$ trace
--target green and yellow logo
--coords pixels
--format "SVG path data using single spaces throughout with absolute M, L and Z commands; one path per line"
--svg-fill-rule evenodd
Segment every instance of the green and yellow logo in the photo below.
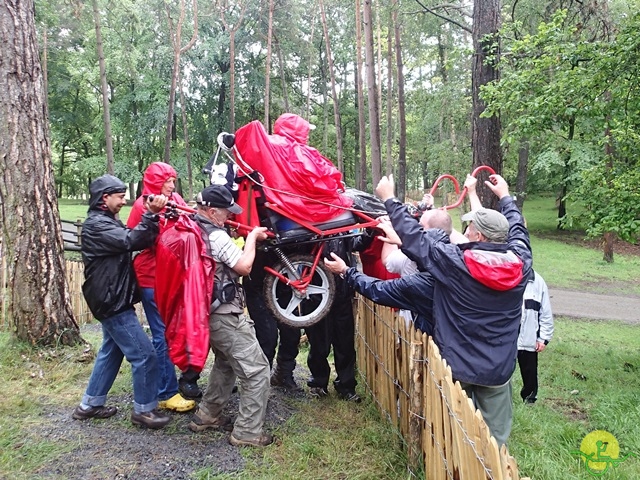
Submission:
M 586 471 L 594 476 L 600 476 L 605 474 L 610 467 L 616 468 L 620 463 L 630 456 L 635 456 L 634 454 L 628 453 L 620 457 L 620 447 L 616 438 L 609 432 L 602 430 L 596 430 L 586 435 L 581 443 L 579 451 L 572 451 L 571 453 L 580 457 L 584 464 Z

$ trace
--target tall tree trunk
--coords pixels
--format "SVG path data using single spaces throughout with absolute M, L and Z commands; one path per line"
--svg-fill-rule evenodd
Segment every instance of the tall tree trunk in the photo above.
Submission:
M 284 58 L 282 49 L 279 40 L 276 45 L 278 55 L 280 75 L 281 83 L 282 87 L 283 99 L 285 112 L 290 112 L 290 109 L 288 97 L 288 90 L 286 76 L 286 72 Z M 309 119 L 308 115 L 306 118 Z
M 379 109 L 378 113 L 380 118 L 378 120 L 381 125 L 382 123 L 381 111 L 382 107 L 382 80 L 383 76 L 382 69 L 382 54 L 381 25 L 380 14 L 381 8 L 381 0 L 379 0 L 374 4 L 375 0 L 372 0 L 372 9 L 375 8 L 375 12 L 376 36 L 377 40 L 376 44 L 377 70 L 377 74 L 376 78 L 380 79 L 377 85 L 377 93 Z
M 270 83 L 272 40 L 274 0 L 269 0 L 268 7 L 269 8 L 268 15 L 267 47 L 267 52 L 265 62 L 265 81 L 264 104 L 264 123 L 265 129 L 269 130 L 270 123 L 269 119 L 270 103 Z
M 185 0 L 180 0 L 180 12 L 178 22 L 174 29 L 174 27 L 169 4 L 165 4 L 173 50 L 173 65 L 170 92 L 167 121 L 167 131 L 165 140 L 164 159 L 164 163 L 170 163 L 170 155 L 172 135 L 175 125 L 174 114 L 176 90 L 179 72 L 181 55 L 193 47 L 198 35 L 197 6 L 197 0 L 193 0 L 192 6 L 193 10 L 193 14 L 194 30 L 191 39 L 186 46 L 181 47 L 182 33 L 182 29 L 186 13 Z
M 306 107 L 306 113 L 305 118 L 310 119 L 310 111 L 311 95 L 312 91 L 311 87 L 312 67 L 313 62 L 312 61 L 315 51 L 313 42 L 314 38 L 315 28 L 315 17 L 316 13 L 315 10 L 311 19 L 311 27 L 309 43 L 309 56 L 307 76 L 307 84 Z
M 569 180 L 569 176 L 571 172 L 571 167 L 572 151 L 570 146 L 575 134 L 575 116 L 572 116 L 569 121 L 568 141 L 568 145 L 563 153 L 563 173 L 560 197 L 558 203 L 558 220 L 557 229 L 562 229 L 562 223 L 561 221 L 565 216 L 567 212 L 566 207 L 566 197 L 568 192 Z
M 500 22 L 500 0 L 474 0 L 473 21 L 473 44 L 474 48 L 472 78 L 473 124 L 472 130 L 473 168 L 486 164 L 491 167 L 498 173 L 502 173 L 502 152 L 500 144 L 501 127 L 499 117 L 484 118 L 480 116 L 485 109 L 485 104 L 480 98 L 480 90 L 483 85 L 499 79 L 499 73 L 495 62 L 487 62 L 487 57 L 497 38 Z M 497 198 L 483 182 L 478 182 L 478 194 L 484 206 L 497 207 Z
M 518 168 L 516 180 L 516 185 L 515 189 L 516 201 L 518 207 L 522 212 L 526 191 L 526 186 L 528 171 L 529 149 L 529 144 L 528 139 L 524 138 L 520 140 L 520 144 L 518 152 Z
M 51 157 L 43 74 L 38 54 L 33 0 L 8 0 L 0 4 L 0 33 L 3 40 L 0 45 L 0 116 L 3 120 L 3 127 L 0 131 L 0 218 L 2 228 L 2 255 L 7 257 L 9 297 L 7 311 L 18 338 L 33 345 L 74 345 L 82 342 L 67 291 L 62 238 Z
M 373 22 L 372 24 L 372 0 L 364 0 L 364 12 L 365 52 L 367 80 L 367 87 L 369 106 L 369 122 L 371 153 L 371 160 L 372 180 L 374 189 L 382 177 L 380 130 L 379 113 L 379 108 L 376 83 L 376 75 L 374 55 Z
M 398 0 L 394 0 L 394 6 L 392 14 L 392 21 L 394 28 L 395 40 L 396 62 L 398 97 L 399 137 L 398 168 L 396 187 L 397 197 L 404 202 L 406 189 L 406 122 L 404 82 L 401 37 L 401 26 L 398 20 Z
M 339 100 L 337 92 L 335 77 L 335 70 L 331 52 L 330 39 L 328 32 L 328 27 L 324 7 L 324 2 L 319 0 L 319 4 L 325 40 L 325 44 L 330 78 L 332 90 L 334 116 L 334 120 L 336 131 L 337 155 L 338 170 L 344 174 L 342 136 L 341 120 L 340 115 Z
M 188 181 L 188 202 L 194 198 L 193 191 L 192 161 L 190 148 L 186 107 L 185 95 L 182 87 L 180 87 L 180 95 L 181 113 L 183 125 L 183 131 L 185 146 Z M 179 75 L 179 83 L 181 83 Z
M 359 157 L 356 158 L 357 163 L 356 174 L 356 187 L 363 191 L 367 190 L 367 143 L 366 132 L 365 109 L 362 72 L 362 29 L 361 6 L 360 0 L 356 0 L 355 7 L 356 50 L 356 77 L 357 99 L 358 121 L 358 133 Z
M 614 152 L 613 139 L 611 133 L 611 116 L 608 112 L 605 119 L 605 136 L 606 179 L 609 190 L 613 188 L 612 181 L 614 162 Z M 616 237 L 616 233 L 612 231 L 608 231 L 604 233 L 603 244 L 603 260 L 608 263 L 613 263 L 614 259 L 614 242 Z M 610 91 L 606 91 L 604 97 L 608 103 L 611 99 L 611 95 Z
M 109 94 L 109 90 L 107 81 L 106 70 L 103 48 L 103 43 L 101 35 L 101 27 L 100 16 L 97 3 L 97 0 L 92 0 L 94 24 L 96 32 L 96 44 L 100 75 L 101 89 L 103 108 L 103 118 L 105 134 L 107 165 L 106 164 L 108 174 L 114 174 L 114 161 L 112 137 L 110 119 Z
M 225 30 L 229 32 L 229 71 L 230 81 L 229 94 L 230 104 L 229 127 L 231 132 L 235 131 L 235 35 L 242 23 L 247 6 L 248 1 L 243 1 L 240 6 L 240 12 L 237 16 L 235 24 L 231 27 L 226 18 L 229 9 L 228 0 L 216 0 L 215 3 L 220 15 Z
M 324 61 L 322 43 L 323 45 L 324 39 L 322 39 L 319 44 L 319 65 L 321 81 L 321 89 L 323 113 L 323 128 L 322 151 L 326 152 L 328 144 L 328 111 L 327 72 L 327 66 Z
M 387 31 L 387 90 L 386 113 L 386 175 L 389 175 L 393 173 L 392 149 L 393 145 L 393 65 L 393 45 L 392 36 L 394 35 L 392 21 L 393 23 L 393 18 L 390 13 L 389 20 L 389 27 Z

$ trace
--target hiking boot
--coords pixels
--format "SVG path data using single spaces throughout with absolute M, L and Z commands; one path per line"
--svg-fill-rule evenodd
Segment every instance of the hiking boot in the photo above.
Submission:
M 111 417 L 117 413 L 117 407 L 109 407 L 102 405 L 104 406 L 92 406 L 87 409 L 84 409 L 80 406 L 76 407 L 76 408 L 72 414 L 72 418 L 79 420 L 84 420 L 92 418 L 105 419 Z
M 152 429 L 158 429 L 162 428 L 167 425 L 171 421 L 171 417 L 154 409 L 150 411 L 146 412 L 132 412 L 131 417 L 131 422 L 135 425 Z
M 238 438 L 232 433 L 229 437 L 229 444 L 236 446 L 249 446 L 260 447 L 269 445 L 273 443 L 274 439 L 273 435 L 267 433 L 263 433 L 258 436 L 254 437 Z
M 344 392 L 339 392 L 338 394 L 340 399 L 344 400 L 345 401 L 356 403 L 361 403 L 362 400 L 360 396 L 354 391 L 346 391 Z
M 328 392 L 327 388 L 323 387 L 311 387 L 309 391 L 310 396 L 316 398 L 324 398 L 328 396 Z
M 202 397 L 203 393 L 198 384 L 194 382 L 195 383 L 179 383 L 179 392 L 185 399 L 194 400 L 198 399 Z
M 209 429 L 221 429 L 230 433 L 233 429 L 233 425 L 234 421 L 231 417 L 223 415 L 216 417 L 209 416 L 201 410 L 198 410 L 193 416 L 188 428 L 194 432 L 200 432 Z
M 285 376 L 275 373 L 270 376 L 270 385 L 273 387 L 279 387 L 292 392 L 301 392 L 303 389 L 297 384 L 292 376 Z
M 158 408 L 180 412 L 186 412 L 194 409 L 196 405 L 195 401 L 185 399 L 179 392 L 177 394 L 166 400 L 159 401 Z

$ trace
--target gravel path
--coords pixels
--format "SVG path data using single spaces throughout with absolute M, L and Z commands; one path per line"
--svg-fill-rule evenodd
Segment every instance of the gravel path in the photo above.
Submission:
M 640 298 L 627 297 L 610 295 L 597 294 L 559 289 L 555 288 L 550 288 L 550 297 L 553 314 L 557 316 L 606 320 L 617 320 L 629 323 L 640 323 Z

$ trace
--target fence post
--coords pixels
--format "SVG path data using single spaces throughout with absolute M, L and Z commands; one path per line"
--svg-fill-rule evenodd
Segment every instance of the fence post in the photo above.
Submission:
M 422 342 L 414 340 L 411 343 L 409 363 L 410 377 L 409 393 L 410 399 L 409 426 L 409 438 L 407 443 L 409 450 L 409 466 L 411 471 L 417 471 L 421 466 L 423 462 L 422 433 L 423 404 L 422 403 L 422 380 L 423 363 L 425 360 L 422 356 Z
M 83 220 L 79 217 L 76 222 L 73 224 L 76 226 L 77 230 L 77 234 L 76 245 L 79 246 L 81 245 L 81 235 L 83 223 Z

